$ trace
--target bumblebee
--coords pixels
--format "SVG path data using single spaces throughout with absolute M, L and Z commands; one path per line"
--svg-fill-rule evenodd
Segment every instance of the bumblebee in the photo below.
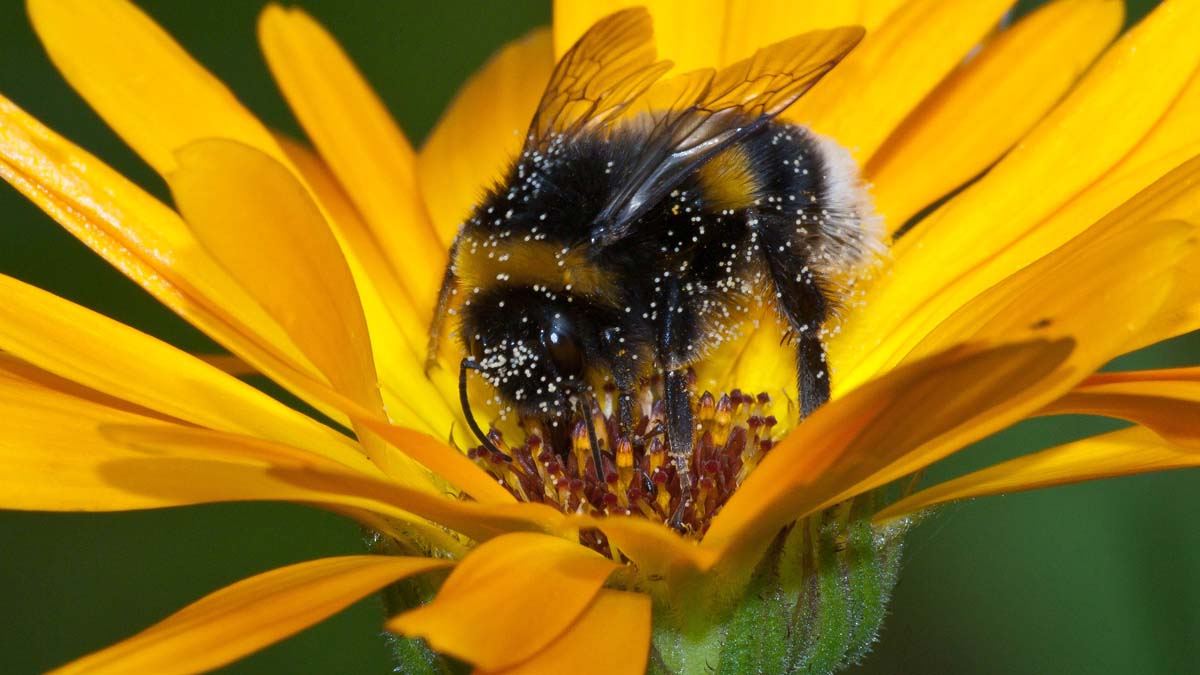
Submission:
M 656 60 L 649 14 L 640 8 L 613 13 L 593 26 L 558 62 L 533 119 L 521 154 L 478 204 L 454 241 L 434 321 L 430 355 L 435 352 L 442 321 L 452 311 L 460 317 L 457 334 L 466 352 L 459 373 L 463 411 L 482 444 L 499 453 L 471 416 L 466 391 L 467 372 L 476 370 L 521 418 L 566 419 L 589 398 L 589 380 L 603 379 L 616 385 L 620 426 L 627 435 L 633 422 L 634 391 L 652 375 L 663 373 L 668 439 L 681 480 L 687 479 L 694 425 L 687 370 L 720 344 L 736 338 L 752 311 L 769 303 L 789 327 L 795 345 L 800 414 L 805 417 L 828 399 L 830 388 L 820 329 L 838 302 L 837 276 L 870 256 L 877 239 L 871 209 L 852 159 L 836 144 L 808 130 L 775 119 L 854 47 L 863 34 L 857 26 L 812 32 L 776 44 L 722 70 L 700 70 L 662 80 L 672 64 Z M 592 432 L 592 451 L 597 473 L 603 464 Z

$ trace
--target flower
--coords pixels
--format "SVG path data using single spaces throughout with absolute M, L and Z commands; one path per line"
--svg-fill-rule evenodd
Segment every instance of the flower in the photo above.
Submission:
M 455 378 L 444 370 L 422 371 L 426 331 L 449 241 L 481 187 L 516 148 L 556 54 L 612 7 L 560 5 L 554 26 L 507 47 L 467 84 L 421 151 L 415 154 L 333 40 L 305 14 L 273 7 L 263 14 L 259 34 L 271 69 L 318 152 L 269 132 L 145 16 L 124 2 L 33 1 L 29 5 L 36 29 L 68 81 L 170 185 L 177 213 L 4 100 L 0 102 L 0 175 L 162 302 L 354 436 L 278 403 L 212 365 L 100 315 L 5 276 L 0 316 L 3 507 L 42 510 L 126 510 L 224 501 L 279 500 L 319 505 L 376 529 L 388 554 L 321 559 L 261 574 L 210 596 L 135 637 L 64 668 L 110 671 L 213 668 L 280 639 L 399 579 L 415 578 L 410 590 L 433 599 L 390 620 L 387 626 L 488 671 L 540 672 L 567 665 L 605 672 L 690 672 L 715 664 L 730 670 L 748 659 L 829 671 L 869 645 L 892 583 L 899 537 L 920 510 L 948 500 L 1135 472 L 1198 465 L 1195 369 L 1090 375 L 1115 355 L 1197 328 L 1197 106 L 1199 49 L 1185 39 L 1200 17 L 1197 2 L 1171 0 L 1105 51 L 1121 20 L 1119 2 L 1061 0 L 989 38 L 1007 3 L 874 2 L 856 16 L 870 31 L 861 46 L 786 115 L 835 139 L 853 153 L 874 185 L 875 204 L 893 233 L 924 208 L 986 170 L 985 174 L 900 237 L 882 271 L 865 283 L 828 340 L 835 399 L 801 425 L 780 414 L 759 467 L 744 477 L 701 536 L 681 536 L 651 519 L 607 514 L 596 504 L 577 513 L 521 501 L 442 437 L 460 421 Z M 1030 416 L 1074 412 L 1129 419 L 1131 428 L 1037 453 L 891 501 L 886 487 L 971 442 Z M 689 23 L 654 4 L 659 47 L 681 69 L 736 60 L 773 39 L 846 20 L 808 7 L 765 19 L 757 6 Z M 699 385 L 776 392 L 791 378 L 770 321 L 735 353 L 701 368 Z M 794 630 L 792 643 L 738 641 L 771 630 Z

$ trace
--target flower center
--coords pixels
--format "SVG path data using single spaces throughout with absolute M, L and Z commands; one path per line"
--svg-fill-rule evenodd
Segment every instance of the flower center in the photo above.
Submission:
M 551 504 L 564 512 L 598 515 L 635 515 L 665 523 L 678 521 L 686 532 L 696 537 L 703 536 L 715 514 L 773 446 L 778 419 L 770 413 L 772 398 L 764 392 L 753 396 L 735 389 L 718 397 L 707 391 L 693 400 L 695 427 L 687 479 L 682 482 L 667 434 L 666 406 L 661 378 L 655 378 L 638 392 L 632 435 L 622 435 L 616 409 L 617 390 L 609 385 L 581 411 L 550 426 L 535 420 L 522 420 L 525 439 L 519 444 L 511 443 L 494 427 L 487 435 L 494 445 L 512 459 L 481 446 L 470 449 L 467 454 L 521 501 Z M 587 424 L 581 414 L 589 406 L 602 466 L 598 472 Z M 585 535 L 585 543 L 599 549 L 606 547 L 597 535 Z

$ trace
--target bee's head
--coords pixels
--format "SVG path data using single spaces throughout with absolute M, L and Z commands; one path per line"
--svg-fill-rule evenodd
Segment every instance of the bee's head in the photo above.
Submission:
M 586 374 L 590 371 L 603 368 L 606 363 L 604 343 L 599 327 L 607 325 L 586 302 L 568 302 L 566 295 L 528 288 L 503 286 L 472 295 L 462 309 L 462 320 L 458 333 L 464 348 L 489 384 L 523 416 L 547 417 L 566 413 L 571 407 L 571 397 L 587 388 Z

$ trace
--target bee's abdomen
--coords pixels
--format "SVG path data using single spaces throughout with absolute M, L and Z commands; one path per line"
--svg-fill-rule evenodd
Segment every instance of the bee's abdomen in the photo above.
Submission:
M 829 279 L 846 276 L 882 251 L 880 219 L 875 213 L 855 160 L 837 143 L 804 127 L 774 121 L 760 133 L 748 139 L 739 146 L 756 178 L 759 192 L 751 210 L 762 226 L 773 228 L 802 253 L 803 264 L 820 276 Z

